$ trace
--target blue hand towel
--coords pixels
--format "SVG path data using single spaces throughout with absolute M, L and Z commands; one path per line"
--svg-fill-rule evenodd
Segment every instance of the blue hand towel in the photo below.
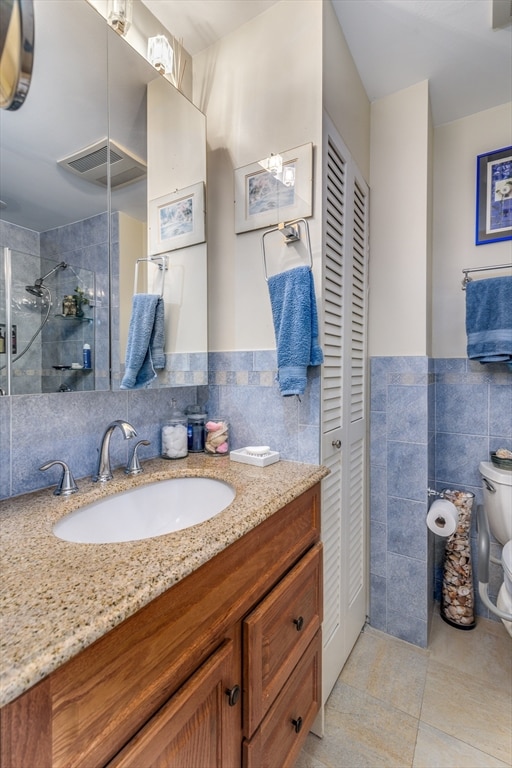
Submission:
M 323 361 L 323 354 L 318 342 L 318 321 L 313 276 L 310 268 L 301 266 L 269 277 L 268 284 L 277 349 L 278 374 L 277 378 L 281 394 L 284 396 L 304 394 L 307 382 L 307 367 L 320 365 Z
M 466 287 L 466 315 L 467 353 L 469 358 L 477 360 L 481 363 L 498 362 L 505 362 L 512 368 L 512 276 L 506 276 L 469 282 Z
M 138 389 L 146 387 L 156 378 L 156 369 L 161 369 L 165 367 L 164 341 L 164 307 L 163 300 L 159 295 L 147 294 L 135 294 L 133 297 L 131 318 L 129 327 L 125 366 L 125 372 L 120 387 L 122 389 Z

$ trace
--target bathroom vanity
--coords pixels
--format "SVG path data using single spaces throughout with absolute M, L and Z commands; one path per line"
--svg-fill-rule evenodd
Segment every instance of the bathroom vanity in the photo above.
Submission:
M 1 717 L 1 768 L 58 768 L 65 766 L 177 766 L 185 768 L 246 766 L 250 768 L 293 766 L 320 704 L 322 591 L 322 549 L 320 541 L 320 481 L 327 469 L 284 461 L 263 469 L 198 455 L 173 464 L 157 459 L 138 483 L 175 476 L 200 475 L 221 478 L 233 485 L 238 495 L 228 508 L 212 519 L 190 529 L 145 541 L 111 545 L 77 545 L 55 539 L 50 526 L 66 512 L 78 507 L 79 493 L 58 505 L 48 491 L 33 494 L 24 514 L 17 498 L 8 502 L 8 539 L 13 535 L 16 522 L 26 550 L 24 562 L 18 561 L 16 579 L 29 581 L 30 546 L 35 553 L 35 539 L 51 549 L 47 566 L 61 585 L 32 587 L 36 594 L 25 595 L 33 614 L 45 607 L 51 618 L 40 616 L 41 630 L 28 615 L 22 594 L 18 595 L 20 642 L 12 635 L 11 652 L 14 670 L 8 670 Z M 122 490 L 128 481 L 117 474 L 109 489 L 84 488 L 82 505 L 94 496 Z

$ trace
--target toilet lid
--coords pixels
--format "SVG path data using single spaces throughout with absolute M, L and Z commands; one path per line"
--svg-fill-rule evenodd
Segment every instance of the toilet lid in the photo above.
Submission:
M 490 462 L 481 461 L 479 465 L 479 470 L 481 475 L 489 480 L 509 486 L 512 485 L 512 472 L 495 466 Z
M 502 563 L 504 570 L 507 574 L 510 579 L 512 579 L 512 539 L 504 545 L 502 552 Z

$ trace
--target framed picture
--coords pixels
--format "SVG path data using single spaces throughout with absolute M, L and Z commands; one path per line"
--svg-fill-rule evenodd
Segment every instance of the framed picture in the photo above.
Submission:
M 312 216 L 312 144 L 309 143 L 274 156 L 279 159 L 279 164 L 271 170 L 267 169 L 267 159 L 236 169 L 234 173 L 235 193 L 235 234 L 276 225 L 282 222 Z
M 484 244 L 512 239 L 512 146 L 482 154 L 477 157 L 476 219 L 476 245 Z
M 205 242 L 205 222 L 204 183 L 200 182 L 196 184 L 149 201 L 149 239 L 150 255 L 161 253 Z

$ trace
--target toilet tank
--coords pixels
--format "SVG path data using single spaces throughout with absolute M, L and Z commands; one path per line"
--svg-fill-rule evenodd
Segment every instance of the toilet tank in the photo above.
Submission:
M 512 472 L 495 466 L 490 462 L 481 462 L 479 466 L 480 473 L 484 479 L 483 486 L 483 494 L 484 506 L 488 519 L 491 532 L 500 543 L 504 544 L 512 539 Z M 487 487 L 485 479 L 495 491 L 494 493 Z

